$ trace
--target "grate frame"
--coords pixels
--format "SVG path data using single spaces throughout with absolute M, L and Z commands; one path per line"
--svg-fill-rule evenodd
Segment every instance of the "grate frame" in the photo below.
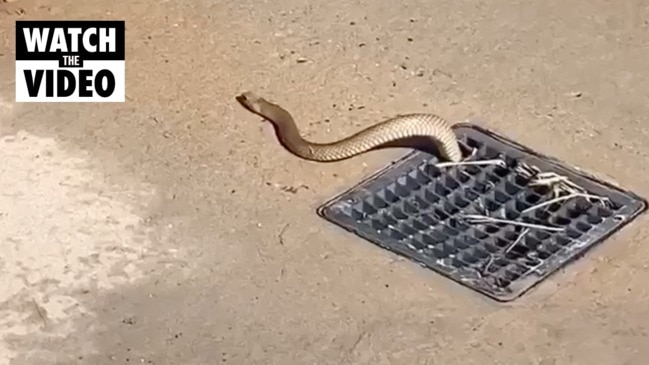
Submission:
M 647 210 L 647 200 L 634 193 L 523 145 L 474 123 L 457 123 L 452 127 L 462 146 L 478 147 L 475 159 L 504 158 L 509 168 L 494 166 L 459 166 L 440 169 L 432 165 L 440 162 L 436 155 L 420 151 L 412 151 L 322 204 L 316 210 L 318 216 L 351 233 L 382 248 L 399 255 L 475 291 L 501 302 L 509 302 L 521 296 L 555 272 L 577 259 L 627 225 Z M 512 166 L 520 162 L 535 166 L 545 172 L 553 172 L 569 178 L 592 194 L 609 198 L 615 206 L 609 209 L 581 198 L 575 198 L 522 214 L 523 209 L 549 199 L 551 192 L 529 187 L 529 181 L 515 175 Z M 505 224 L 472 225 L 460 219 L 458 214 L 484 214 L 483 208 L 489 211 L 489 215 L 564 228 L 563 233 L 532 229 L 517 242 L 524 228 Z

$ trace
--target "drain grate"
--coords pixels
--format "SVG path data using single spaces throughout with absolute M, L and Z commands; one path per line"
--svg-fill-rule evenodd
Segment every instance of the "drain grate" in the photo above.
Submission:
M 475 151 L 471 160 L 501 159 L 505 164 L 436 167 L 439 161 L 435 155 L 417 151 L 411 153 L 318 208 L 318 215 L 371 242 L 419 263 L 453 280 L 500 301 L 512 301 L 552 273 L 626 225 L 646 209 L 646 201 L 634 194 L 612 186 L 475 125 L 463 123 L 453 127 L 462 146 Z M 520 171 L 521 163 L 536 167 L 542 173 L 554 173 L 567 178 L 585 190 L 588 195 L 574 195 L 570 198 L 559 194 L 549 185 L 534 186 L 534 177 L 540 177 L 539 172 L 525 174 Z M 592 196 L 609 198 L 605 202 Z

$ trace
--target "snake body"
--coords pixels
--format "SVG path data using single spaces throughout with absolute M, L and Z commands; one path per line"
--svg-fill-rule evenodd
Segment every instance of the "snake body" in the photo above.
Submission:
M 237 96 L 237 100 L 250 111 L 263 117 L 273 123 L 276 128 L 278 137 L 282 143 L 290 152 L 304 159 L 321 162 L 337 161 L 349 158 L 365 152 L 390 142 L 413 137 L 424 137 L 429 138 L 435 143 L 443 157 L 451 162 L 459 162 L 462 158 L 462 153 L 454 133 L 450 126 L 445 120 L 434 114 L 415 113 L 398 116 L 385 120 L 338 141 L 327 143 L 314 143 L 303 138 L 291 114 L 283 108 L 264 99 L 251 92 L 247 91 Z

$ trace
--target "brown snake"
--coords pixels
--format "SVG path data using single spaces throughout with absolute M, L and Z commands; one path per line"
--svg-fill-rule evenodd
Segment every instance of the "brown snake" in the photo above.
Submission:
M 433 114 L 425 114 L 421 113 L 396 116 L 376 124 L 338 141 L 327 143 L 314 143 L 303 138 L 291 114 L 283 108 L 264 99 L 249 91 L 241 94 L 236 98 L 242 105 L 252 112 L 263 117 L 272 123 L 276 128 L 279 139 L 290 152 L 304 159 L 321 162 L 337 161 L 349 158 L 390 142 L 412 137 L 423 137 L 430 138 L 437 146 L 444 158 L 451 162 L 460 162 L 462 158 L 462 153 L 455 135 L 449 124 L 441 118 Z

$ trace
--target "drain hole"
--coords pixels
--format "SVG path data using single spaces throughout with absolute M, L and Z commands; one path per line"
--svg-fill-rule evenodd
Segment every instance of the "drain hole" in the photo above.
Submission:
M 469 189 L 464 189 L 463 192 L 464 196 L 470 201 L 473 201 L 479 198 L 480 196 L 480 195 L 473 191 Z
M 424 174 L 434 179 L 439 177 L 442 174 L 439 168 L 431 164 L 427 164 L 422 169 Z
M 430 190 L 426 190 L 424 194 L 424 199 L 433 204 L 437 203 L 440 199 L 440 197 L 436 195 L 431 191 Z
M 552 190 L 547 186 L 546 186 L 540 185 L 542 186 L 537 186 L 533 187 L 532 191 L 539 195 L 543 196 L 549 193 Z
M 446 186 L 447 187 L 453 190 L 458 188 L 459 186 L 458 182 L 454 181 L 456 180 L 449 176 L 447 176 L 444 181 L 444 182 Z
M 388 228 L 387 231 L 388 235 L 392 238 L 398 240 L 402 240 L 406 238 L 407 237 L 400 232 L 394 229 L 390 228 Z
M 527 202 L 531 204 L 536 204 L 540 199 L 540 197 L 538 195 L 530 193 L 526 193 L 525 200 Z
M 565 226 L 569 224 L 570 224 L 570 220 L 566 218 L 560 216 L 556 216 L 558 217 L 554 217 L 551 221 L 553 221 L 551 222 L 557 225 Z
M 538 246 L 537 250 L 542 254 L 545 256 L 544 259 L 549 257 L 556 253 L 556 252 L 560 250 L 561 246 L 549 242 L 545 242 Z
M 504 203 L 508 201 L 509 200 L 509 196 L 499 191 L 495 191 L 494 196 L 494 200 L 499 203 Z
M 464 171 L 469 174 L 472 175 L 476 175 L 480 173 L 481 172 L 480 168 L 474 165 L 466 165 Z
M 517 219 L 520 215 L 518 212 L 514 211 L 506 211 L 505 214 L 505 218 L 509 220 L 513 220 Z
M 449 257 L 449 256 L 454 254 L 455 252 L 452 248 L 448 246 L 443 244 L 439 244 L 429 248 L 431 248 L 435 257 L 442 259 Z
M 372 206 L 373 204 L 376 208 L 381 209 L 388 207 L 388 204 L 384 200 L 377 196 L 374 196 L 372 199 Z
M 425 209 L 429 207 L 431 205 L 419 196 L 416 196 L 414 202 L 413 201 L 414 206 L 418 208 L 419 209 Z
M 518 186 L 517 186 L 508 181 L 506 181 L 504 187 L 505 192 L 510 195 L 514 195 L 521 190 L 520 189 Z
M 530 249 L 535 250 L 540 246 L 541 242 L 541 241 L 538 240 L 531 235 L 530 236 L 529 234 L 524 237 L 525 246 Z
M 379 232 L 387 228 L 387 224 L 386 224 L 379 220 L 373 219 L 370 221 L 370 225 L 371 227 Z
M 496 166 L 493 170 L 494 174 L 495 174 L 501 178 L 506 176 L 510 173 L 509 172 L 507 169 L 500 166 Z
M 389 188 L 390 189 L 398 196 L 402 198 L 408 196 L 409 194 L 409 189 L 404 186 L 404 185 L 397 183 L 396 184 L 392 184 Z
M 545 240 L 552 236 L 551 235 L 545 231 L 539 230 L 538 229 L 535 233 L 535 236 L 540 240 Z
M 367 215 L 371 215 L 377 213 L 378 211 L 373 205 L 366 201 L 363 201 L 361 205 L 361 209 L 362 214 Z
M 558 211 L 561 207 L 561 204 L 557 203 L 553 203 L 547 207 L 547 210 L 554 213 Z
M 583 212 L 573 209 L 569 209 L 571 208 L 567 209 L 567 216 L 572 219 L 576 219 L 577 218 L 583 214 Z
M 470 147 L 478 149 L 482 147 L 482 143 L 479 142 L 469 137 L 465 140 L 467 141 L 464 143 Z
M 478 239 L 482 240 L 488 238 L 489 236 L 489 235 L 481 231 L 473 228 L 471 232 L 473 236 L 474 236 Z
M 493 234 L 499 231 L 500 229 L 498 227 L 491 225 L 489 225 L 485 227 L 485 232 L 487 232 L 489 234 Z
M 489 257 L 490 257 L 490 253 L 483 248 L 477 246 L 472 248 L 473 254 L 478 260 L 479 261 L 481 261 Z
M 586 219 L 588 223 L 595 225 L 600 223 L 604 220 L 602 218 L 594 215 L 588 215 Z
M 617 211 L 621 209 L 623 206 L 623 205 L 612 200 L 610 200 L 609 205 L 609 206 L 613 211 Z
M 523 176 L 516 174 L 514 177 L 514 183 L 520 187 L 523 188 L 527 186 L 527 184 L 531 181 L 528 179 L 523 177 Z
M 444 203 L 444 208 L 447 214 L 450 215 L 454 215 L 458 213 L 459 211 L 459 209 L 451 204 L 450 202 L 446 201 Z
M 597 210 L 597 215 L 600 217 L 607 218 L 613 215 L 613 212 L 607 209 L 602 207 L 598 207 Z
M 521 200 L 516 200 L 515 203 L 515 209 L 520 213 L 530 207 L 532 206 Z
M 512 231 L 507 231 L 503 233 L 505 238 L 506 239 L 513 242 L 519 237 L 520 233 Z
M 547 212 L 539 209 L 535 211 L 534 216 L 536 218 L 543 221 L 547 220 L 550 216 L 550 213 Z
M 450 237 L 441 232 L 436 230 L 436 231 L 431 232 L 426 236 L 428 237 L 435 243 L 440 243 L 444 242 L 450 238 Z
M 467 245 L 472 246 L 480 245 L 480 240 L 470 236 L 465 235 L 461 238 Z
M 426 230 L 428 227 L 428 226 L 419 220 L 415 219 L 413 221 L 412 219 L 412 224 L 415 230 L 420 231 Z
M 443 226 L 442 230 L 444 234 L 449 235 L 447 236 L 452 236 L 454 237 L 459 235 L 459 232 L 447 226 Z
M 481 182 L 475 181 L 475 182 L 472 187 L 474 190 L 480 194 L 484 194 L 484 193 L 488 192 L 489 188 L 487 185 Z
M 352 209 L 351 214 L 351 218 L 357 221 L 358 222 L 362 221 L 367 215 L 357 209 Z
M 416 189 L 420 187 L 416 180 L 409 176 L 410 175 L 404 175 L 406 176 L 402 176 L 397 179 L 397 183 L 401 189 L 408 190 Z
M 486 210 L 490 212 L 493 212 L 497 210 L 501 207 L 501 205 L 489 199 L 485 199 L 485 203 L 484 205 Z
M 436 184 L 434 190 L 435 193 L 440 196 L 445 196 L 449 194 L 450 192 L 450 190 L 446 189 L 443 185 L 439 184 Z
M 400 232 L 401 231 L 410 238 L 418 232 L 417 230 L 410 225 L 406 223 L 403 223 L 399 225 Z
M 462 171 L 458 170 L 454 170 L 453 175 L 457 181 L 458 181 L 462 184 L 464 184 L 470 180 L 472 178 L 471 177 Z
M 460 255 L 463 253 L 462 250 L 465 250 L 470 247 L 469 246 L 466 242 L 461 239 L 461 237 L 460 237 L 453 239 L 454 246 L 460 250 Z
M 448 226 L 458 231 L 466 231 L 469 227 L 460 220 L 454 218 L 450 218 L 448 222 Z
M 429 177 L 424 174 L 419 170 L 413 170 L 409 175 L 410 177 L 420 185 L 426 185 L 432 181 Z
M 426 247 L 423 243 L 416 239 L 411 239 L 410 245 L 409 245 L 411 249 L 413 249 L 421 253 Z
M 408 215 L 401 210 L 401 208 L 394 208 L 393 211 L 393 216 L 398 220 L 408 219 Z
M 583 222 L 577 222 L 575 226 L 578 230 L 584 233 L 588 232 L 592 227 L 592 226 Z
M 488 182 L 490 182 L 494 185 L 498 184 L 499 183 L 501 179 L 498 177 L 494 175 L 490 174 L 486 174 L 486 176 L 485 176 Z
M 408 202 L 404 202 L 403 207 L 404 207 L 404 211 L 409 214 L 416 214 L 418 211 L 418 209 L 412 204 Z
M 567 229 L 569 230 L 566 230 L 566 235 L 574 240 L 575 239 L 579 238 L 582 234 L 582 233 L 571 229 Z
M 397 225 L 398 223 L 398 221 L 390 215 L 388 213 L 381 218 L 385 221 L 389 228 L 389 226 Z
M 387 189 L 383 189 L 382 191 L 377 194 L 384 199 L 388 204 L 396 203 L 399 199 L 393 192 Z
M 459 196 L 456 196 L 453 201 L 453 202 L 456 206 L 460 208 L 464 208 L 468 206 L 470 203 Z
M 462 261 L 467 264 L 471 265 L 476 263 L 480 260 L 471 252 L 466 251 L 468 252 L 462 252 L 458 255 L 458 259 Z M 469 250 L 472 251 L 474 250 Z
M 568 239 L 568 238 L 561 236 L 557 236 L 556 239 L 557 244 L 561 246 L 565 246 L 569 244 L 572 240 Z
M 445 220 L 450 217 L 449 216 L 449 215 L 437 208 L 435 208 L 432 213 L 434 215 L 440 220 L 444 221 Z
M 586 199 L 582 197 L 579 197 L 574 200 L 573 201 L 573 205 L 574 209 L 584 212 L 588 211 L 589 210 L 593 207 L 592 203 Z
M 550 257 L 552 255 L 548 252 L 543 251 L 539 250 L 538 250 L 537 252 L 537 256 L 540 260 L 544 260 Z

